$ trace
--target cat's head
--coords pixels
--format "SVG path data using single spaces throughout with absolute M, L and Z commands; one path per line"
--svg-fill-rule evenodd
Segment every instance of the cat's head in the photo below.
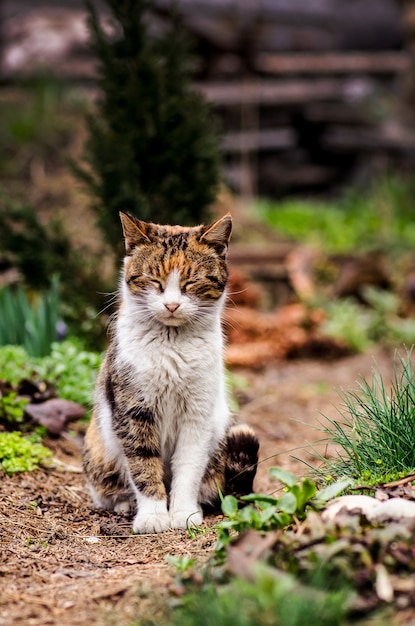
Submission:
M 210 225 L 193 227 L 163 226 L 144 222 L 124 213 L 120 213 L 125 241 L 126 253 L 123 276 L 124 285 L 123 290 L 124 296 L 143 320 L 155 321 L 165 325 L 179 327 L 191 322 L 203 321 L 217 309 L 223 299 L 228 275 L 226 260 L 226 254 L 232 227 L 231 215 L 227 215 Z

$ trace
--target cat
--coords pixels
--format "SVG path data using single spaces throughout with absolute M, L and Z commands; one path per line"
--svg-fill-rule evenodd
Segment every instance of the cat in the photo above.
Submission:
M 126 213 L 120 213 L 126 249 L 119 293 L 119 306 L 115 319 L 112 337 L 97 379 L 93 415 L 85 437 L 83 464 L 93 503 L 97 507 L 124 513 L 134 510 L 133 529 L 134 533 L 152 533 L 201 525 L 204 509 L 219 506 L 219 492 L 240 495 L 251 492 L 257 465 L 259 442 L 253 430 L 246 425 L 235 425 L 227 403 L 224 374 L 221 316 L 225 301 L 228 273 L 226 255 L 232 228 L 231 216 L 227 215 L 208 226 L 187 227 L 158 225 L 144 222 Z

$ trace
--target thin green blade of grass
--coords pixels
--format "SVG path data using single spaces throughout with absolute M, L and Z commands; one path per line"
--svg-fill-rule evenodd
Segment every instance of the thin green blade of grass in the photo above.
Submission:
M 21 339 L 21 333 L 19 336 L 19 320 L 15 318 L 12 296 L 10 291 L 5 289 L 2 293 L 2 303 L 1 301 L 3 322 L 2 331 L 2 341 L 6 342 L 10 340 L 15 343 L 19 343 Z

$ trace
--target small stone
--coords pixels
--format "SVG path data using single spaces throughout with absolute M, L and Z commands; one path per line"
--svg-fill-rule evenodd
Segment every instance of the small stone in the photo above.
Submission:
M 379 506 L 379 501 L 373 497 L 362 495 L 347 495 L 336 498 L 330 502 L 322 513 L 322 517 L 323 521 L 334 521 L 342 513 L 347 513 L 351 515 L 356 514 L 362 514 L 367 517 L 370 510 L 378 506 Z

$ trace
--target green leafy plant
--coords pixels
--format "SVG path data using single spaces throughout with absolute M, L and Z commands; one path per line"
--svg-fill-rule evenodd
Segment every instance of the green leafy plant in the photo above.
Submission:
M 345 592 L 324 593 L 299 585 L 295 578 L 289 575 L 270 571 L 270 569 L 259 566 L 252 573 L 250 581 L 237 577 L 224 585 L 209 583 L 200 589 L 195 589 L 182 598 L 181 605 L 164 623 L 173 626 L 213 626 L 304 626 L 304 624 L 318 624 L 322 626 L 339 626 L 343 624 L 346 611 L 345 604 Z M 151 619 L 145 624 L 156 624 Z
M 223 548 L 230 543 L 235 535 L 249 529 L 264 531 L 288 527 L 296 520 L 303 520 L 306 516 L 306 507 L 319 509 L 353 483 L 348 479 L 334 483 L 325 489 L 318 492 L 316 483 L 307 478 L 303 478 L 299 483 L 294 475 L 280 468 L 271 468 L 270 473 L 272 477 L 279 480 L 285 487 L 283 494 L 277 497 L 272 495 L 255 493 L 243 496 L 239 500 L 230 494 L 222 498 L 222 510 L 226 518 L 217 525 L 218 536 L 217 553 L 223 556 Z
M 402 475 L 415 472 L 415 379 L 411 355 L 408 351 L 406 359 L 397 353 L 394 362 L 394 374 L 390 389 L 388 391 L 381 374 L 375 368 L 371 383 L 362 377 L 357 390 L 338 393 L 343 403 L 339 413 L 341 418 L 337 420 L 326 417 L 321 429 L 324 434 L 324 441 L 341 447 L 334 460 L 324 461 L 323 474 L 350 476 L 356 479 L 375 482 L 386 482 Z
M 218 138 L 210 107 L 201 95 L 192 89 L 192 70 L 186 38 L 174 11 L 166 28 L 160 34 L 148 33 L 147 14 L 153 7 L 152 0 L 105 0 L 113 27 L 111 36 L 103 29 L 93 4 L 88 0 L 89 22 L 92 48 L 98 59 L 99 85 L 101 92 L 94 112 L 88 118 L 89 137 L 85 149 L 86 166 L 75 166 L 75 172 L 83 181 L 93 196 L 93 207 L 106 240 L 119 252 L 120 246 L 119 210 L 128 211 L 142 218 L 164 223 L 195 223 L 204 219 L 208 206 L 215 198 L 219 182 L 219 149 Z
M 397 295 L 388 291 L 375 288 L 367 285 L 362 291 L 363 296 L 365 300 L 371 307 L 372 314 L 369 335 L 373 341 L 394 345 L 398 343 L 403 343 L 407 345 L 411 345 L 415 343 L 415 321 L 411 318 L 404 318 L 400 317 L 400 308 L 401 304 Z
M 375 343 L 394 346 L 403 343 L 407 345 L 415 344 L 415 323 L 413 319 L 400 317 L 400 302 L 395 293 L 368 286 L 362 288 L 362 294 L 367 304 L 363 305 L 351 298 L 343 298 L 338 300 L 320 301 L 319 305 L 326 313 L 327 317 L 321 328 L 323 334 L 339 339 L 355 352 L 365 352 Z
M 18 424 L 23 422 L 24 416 L 24 409 L 28 402 L 26 398 L 19 397 L 16 392 L 12 391 L 10 393 L 4 394 L 0 393 L 0 421 L 5 421 L 12 424 Z
M 0 379 L 7 381 L 13 386 L 16 386 L 22 378 L 29 378 L 34 372 L 34 360 L 30 357 L 22 346 L 16 345 L 9 345 L 1 346 L 0 344 Z
M 59 317 L 59 280 L 54 277 L 48 292 L 35 298 L 33 303 L 29 303 L 29 299 L 23 288 L 19 285 L 16 289 L 4 288 L 0 293 L 0 345 L 14 344 L 23 346 L 30 356 L 46 356 L 50 351 L 52 342 L 57 340 L 57 328 Z
M 182 557 L 171 555 L 167 555 L 166 560 L 170 565 L 174 566 L 179 573 L 183 573 L 187 571 L 193 567 L 195 563 L 194 559 L 188 555 L 180 556 Z
M 96 374 L 101 362 L 101 353 L 84 350 L 80 344 L 74 340 L 67 340 L 60 343 L 53 343 L 50 355 L 38 362 L 37 370 L 40 376 L 54 385 L 58 396 L 78 403 L 88 407 L 92 405 L 92 397 Z
M 51 451 L 40 443 L 38 435 L 34 434 L 27 436 L 23 436 L 21 432 L 0 432 L 0 466 L 7 474 L 11 474 L 19 472 L 34 471 L 47 462 L 53 456 Z
M 59 397 L 77 402 L 87 407 L 91 406 L 95 377 L 101 361 L 101 353 L 86 351 L 76 340 L 67 340 L 63 342 L 52 344 L 51 354 L 42 358 L 34 358 L 29 356 L 21 346 L 0 346 L 0 378 L 8 381 L 13 385 L 17 385 L 24 378 L 32 378 L 36 380 L 46 380 L 54 386 Z
M 352 299 L 342 299 L 327 301 L 323 306 L 328 317 L 323 324 L 321 329 L 323 334 L 341 340 L 352 350 L 356 352 L 364 352 L 372 345 L 371 330 L 373 323 L 373 314 L 372 310 L 368 308 L 364 308 Z

